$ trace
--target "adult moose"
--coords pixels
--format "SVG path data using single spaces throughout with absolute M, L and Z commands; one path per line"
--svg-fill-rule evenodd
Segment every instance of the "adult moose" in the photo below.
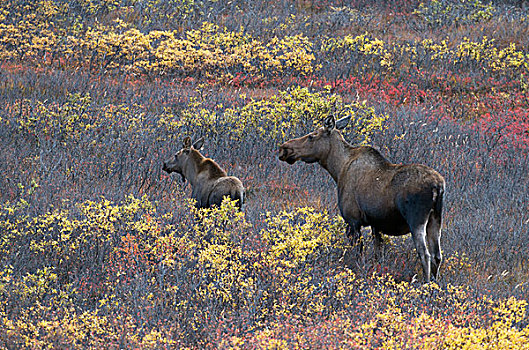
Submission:
M 411 232 L 414 243 L 423 268 L 425 282 L 429 282 L 431 274 L 437 279 L 442 258 L 440 245 L 442 214 L 442 206 L 445 181 L 439 173 L 424 165 L 413 164 L 409 165 L 392 164 L 375 149 L 368 146 L 355 147 L 346 142 L 340 131 L 349 124 L 350 116 L 337 121 L 332 116 L 325 118 L 323 126 L 302 137 L 290 140 L 280 146 L 279 159 L 291 164 L 299 160 L 309 163 L 317 162 L 328 171 L 337 184 L 339 210 L 348 226 L 347 234 L 353 245 L 358 245 L 360 253 L 363 247 L 360 238 L 360 230 L 362 226 L 370 226 L 374 236 L 375 250 L 378 255 L 382 246 L 381 233 L 398 236 Z
M 163 163 L 163 170 L 169 173 L 175 172 L 181 175 L 184 182 L 186 179 L 190 182 L 192 189 L 192 198 L 196 199 L 198 208 L 208 208 L 214 205 L 220 206 L 224 196 L 228 196 L 232 200 L 238 200 L 237 205 L 241 210 L 244 202 L 244 187 L 241 181 L 237 178 L 233 176 L 227 176 L 227 173 L 214 161 L 210 158 L 205 157 L 198 151 L 203 147 L 204 140 L 202 137 L 193 144 L 190 137 L 186 137 L 183 141 L 183 149 L 176 153 L 173 159 Z

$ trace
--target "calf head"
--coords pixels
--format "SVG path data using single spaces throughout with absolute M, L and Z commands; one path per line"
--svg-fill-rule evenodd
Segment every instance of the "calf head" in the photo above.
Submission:
M 170 160 L 163 163 L 162 169 L 168 173 L 176 172 L 182 176 L 182 180 L 185 182 L 184 169 L 190 158 L 191 152 L 197 152 L 203 145 L 205 139 L 201 138 L 193 143 L 188 135 L 183 141 L 183 148 L 175 154 L 175 156 Z
M 289 140 L 280 146 L 279 155 L 279 159 L 288 163 L 292 164 L 299 160 L 309 163 L 317 162 L 326 157 L 329 152 L 331 147 L 332 137 L 333 133 L 345 128 L 350 120 L 350 116 L 341 119 L 337 121 L 335 120 L 334 116 L 329 116 L 323 121 L 323 126 L 304 136 L 294 139 Z

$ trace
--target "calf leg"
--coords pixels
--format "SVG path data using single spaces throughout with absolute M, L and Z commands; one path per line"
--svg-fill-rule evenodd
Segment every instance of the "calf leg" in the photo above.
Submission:
M 442 262 L 442 254 L 440 245 L 441 231 L 441 218 L 436 212 L 432 212 L 429 217 L 428 223 L 426 228 L 426 232 L 429 250 L 431 257 L 431 271 L 434 279 L 438 279 L 439 272 L 439 268 Z
M 215 206 L 219 207 L 220 208 L 223 198 L 223 196 L 216 193 L 211 193 L 208 198 L 208 207 Z

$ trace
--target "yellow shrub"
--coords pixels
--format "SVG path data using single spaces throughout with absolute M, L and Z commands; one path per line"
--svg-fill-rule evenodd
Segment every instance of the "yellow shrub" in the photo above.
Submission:
M 266 140 L 271 140 L 278 143 L 299 134 L 300 130 L 321 126 L 321 122 L 325 116 L 332 114 L 339 118 L 353 116 L 347 129 L 352 131 L 353 143 L 369 143 L 371 135 L 378 130 L 382 129 L 387 116 L 375 113 L 375 109 L 367 105 L 365 101 L 346 104 L 340 95 L 332 94 L 328 91 L 310 93 L 308 88 L 297 87 L 287 91 L 282 91 L 266 99 L 253 99 L 241 107 L 236 107 L 213 111 L 205 108 L 199 99 L 192 98 L 189 107 L 180 112 L 179 116 L 169 112 L 161 116 L 159 125 L 178 138 L 180 136 L 174 132 L 186 126 L 188 130 L 201 130 L 205 133 L 210 133 L 211 137 L 227 136 L 235 140 L 239 140 L 250 135 L 255 135 Z

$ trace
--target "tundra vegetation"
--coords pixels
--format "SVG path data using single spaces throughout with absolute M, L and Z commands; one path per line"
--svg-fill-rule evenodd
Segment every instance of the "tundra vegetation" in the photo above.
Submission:
M 512 0 L 496 1 L 404 0 L 382 1 L 290 0 L 286 1 L 192 0 L 8 0 L 0 2 L 0 347 L 5 348 L 443 348 L 524 348 L 528 347 L 529 239 L 529 20 L 526 2 Z M 361 231 L 366 248 L 362 258 L 352 259 L 331 176 L 309 164 L 288 166 L 277 158 L 277 147 L 289 139 L 310 132 L 328 115 L 352 118 L 342 134 L 352 145 L 372 145 L 393 162 L 426 164 L 445 177 L 441 276 L 435 283 L 421 284 L 422 269 L 409 236 L 386 238 L 384 255 L 376 259 L 368 230 Z M 170 158 L 182 139 L 199 135 L 209 141 L 205 154 L 245 184 L 247 196 L 243 213 L 228 199 L 218 208 L 197 209 L 185 184 L 162 171 L 161 162 Z

